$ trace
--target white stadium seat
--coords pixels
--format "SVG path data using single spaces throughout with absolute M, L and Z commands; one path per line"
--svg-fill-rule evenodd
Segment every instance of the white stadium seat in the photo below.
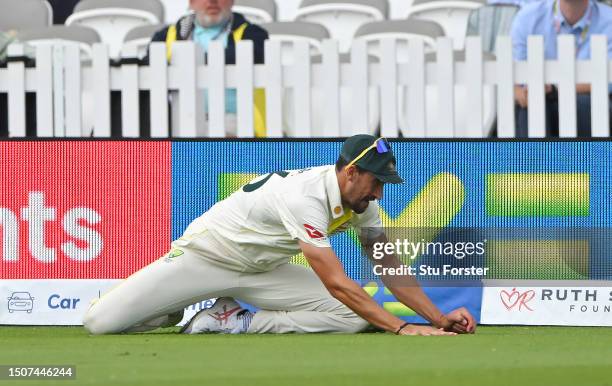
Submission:
M 88 27 L 78 26 L 53 25 L 46 27 L 23 30 L 18 33 L 17 39 L 34 47 L 46 45 L 61 46 L 68 46 L 75 45 L 79 48 L 81 61 L 82 65 L 89 65 L 92 59 L 92 45 L 101 41 L 100 37 L 96 31 Z M 95 110 L 95 105 L 92 91 L 83 89 L 81 100 L 81 106 L 83 135 L 89 136 L 93 129 Z
M 53 13 L 51 6 L 47 1 L 41 0 L 0 0 L 0 31 L 20 30 L 32 28 L 46 27 L 52 25 Z
M 132 28 L 142 25 L 159 24 L 164 18 L 164 13 L 163 6 L 159 0 L 83 0 L 75 6 L 75 11 L 67 20 L 65 25 L 77 25 L 86 26 L 95 29 L 101 37 L 103 42 L 109 45 L 109 51 L 112 57 L 118 57 L 125 36 Z
M 330 34 L 324 26 L 315 23 L 299 22 L 275 22 L 261 25 L 268 31 L 271 40 L 281 40 L 281 60 L 284 65 L 291 65 L 294 61 L 294 44 L 299 41 L 304 41 L 308 42 L 313 63 L 321 62 L 321 49 L 322 41 L 330 38 Z M 323 129 L 323 123 L 325 119 L 324 108 L 325 99 L 322 90 L 314 88 L 311 94 L 311 123 L 313 136 L 328 136 Z M 341 135 L 348 135 L 352 122 L 351 94 L 349 89 L 340 89 L 340 114 L 341 130 L 347 130 Z M 293 99 L 293 90 L 289 89 L 284 91 L 283 102 L 284 132 L 290 136 L 294 136 L 290 129 L 294 126 L 295 110 Z M 370 105 L 371 109 L 369 113 L 370 121 L 368 126 L 372 134 L 376 129 L 379 120 L 378 95 L 373 87 L 370 93 Z M 344 54 L 340 56 L 342 62 L 349 62 L 349 55 Z
M 283 65 L 293 62 L 293 46 L 296 41 L 307 41 L 310 47 L 312 55 L 316 55 L 321 54 L 321 46 L 322 40 L 331 38 L 329 32 L 324 26 L 315 23 L 301 22 L 276 22 L 260 24 L 265 29 L 269 34 L 270 39 L 281 41 L 281 56 Z
M 335 136 L 325 131 L 323 124 L 327 118 L 325 114 L 325 105 L 326 101 L 324 89 L 313 87 L 311 90 L 311 136 L 316 137 L 326 137 Z M 351 88 L 345 87 L 340 87 L 340 136 L 348 136 L 352 135 L 353 115 L 354 111 L 352 101 L 353 92 Z M 380 99 L 378 91 L 376 87 L 370 87 L 368 95 L 368 107 L 369 105 L 367 128 L 364 133 L 375 135 L 380 121 Z M 293 127 L 294 117 L 292 98 L 289 97 L 292 90 L 289 90 L 285 95 L 284 99 L 286 104 L 283 109 L 285 114 L 285 123 L 286 127 Z M 340 55 L 340 64 L 350 63 L 350 53 L 345 53 Z M 322 59 L 322 55 L 314 55 L 311 60 L 313 64 L 321 63 Z M 370 62 L 378 62 L 377 57 L 369 56 Z M 286 131 L 289 136 L 295 135 L 287 130 Z
M 398 19 L 403 19 L 408 12 L 413 3 L 414 0 L 389 0 L 389 19 L 393 20 Z
M 411 20 L 398 20 L 370 23 L 363 26 L 356 32 L 355 40 L 365 40 L 367 45 L 369 54 L 380 58 L 380 44 L 383 39 L 393 39 L 396 43 L 396 59 L 398 63 L 407 63 L 409 59 L 408 48 L 408 41 L 415 39 L 421 39 L 424 43 L 427 61 L 435 61 L 435 46 L 437 38 L 444 36 L 444 31 L 440 25 L 432 21 L 413 19 Z M 436 85 L 426 86 L 426 117 L 427 129 L 439 128 L 438 121 L 440 114 L 438 110 L 438 93 Z M 486 85 L 483 89 L 483 125 L 487 133 L 491 130 L 496 116 L 496 110 L 494 88 Z M 455 128 L 464 127 L 470 110 L 469 102 L 466 97 L 466 90 L 464 86 L 455 86 Z M 411 136 L 407 128 L 413 126 L 411 119 L 407 114 L 406 107 L 407 89 L 403 87 L 398 87 L 398 116 L 400 130 L 404 136 Z M 464 60 L 464 52 L 455 52 L 455 62 Z
M 87 60 L 91 59 L 92 53 L 92 45 L 101 41 L 100 37 L 96 31 L 88 27 L 76 26 L 53 25 L 47 27 L 27 29 L 20 31 L 17 36 L 18 41 L 26 42 L 30 45 L 35 46 L 65 44 L 63 45 L 77 44 L 81 52 L 81 56 L 83 60 Z
M 471 11 L 484 5 L 484 0 L 414 0 L 413 4 L 404 17 L 412 19 L 416 18 L 434 21 L 440 24 L 445 31 L 445 35 L 453 39 L 453 47 L 457 50 L 462 50 L 464 46 L 468 18 Z
M 130 46 L 135 46 L 138 53 L 139 58 L 146 56 L 147 50 L 153 36 L 156 32 L 162 29 L 166 25 L 160 24 L 150 25 L 139 26 L 134 28 L 128 32 L 124 39 L 124 43 L 123 48 Z
M 409 61 L 408 52 L 408 45 L 411 40 L 418 39 L 424 41 L 425 52 L 435 52 L 436 38 L 444 36 L 444 31 L 440 25 L 432 21 L 416 20 L 397 20 L 368 23 L 360 27 L 357 31 L 355 35 L 354 41 L 362 40 L 366 42 L 368 53 L 380 59 L 381 55 L 380 48 L 382 40 L 387 39 L 391 39 L 395 41 L 396 45 L 396 58 L 399 63 L 405 63 Z M 404 110 L 406 90 L 402 87 L 398 87 L 398 114 L 400 127 L 407 127 L 409 121 L 406 118 L 406 113 Z
M 179 18 L 189 13 L 190 12 L 188 4 L 188 1 L 176 0 L 161 0 L 164 7 L 165 20 L 162 20 L 163 23 L 169 24 L 173 24 L 177 22 Z
M 276 20 L 276 3 L 272 0 L 235 0 L 233 8 L 233 12 L 241 13 L 249 22 L 256 24 L 268 23 Z
M 393 39 L 397 46 L 398 62 L 407 62 L 408 44 L 410 40 L 417 39 L 423 40 L 426 52 L 433 52 L 435 49 L 436 38 L 444 36 L 444 31 L 439 24 L 431 21 L 414 19 L 416 20 L 397 20 L 368 23 L 360 27 L 357 31 L 355 35 L 354 41 L 359 40 L 365 41 L 368 48 L 368 53 L 375 56 L 380 57 L 380 44 L 383 39 Z
M 489 4 L 476 9 L 472 10 L 469 16 L 466 36 L 480 36 L 482 40 L 483 51 L 491 53 L 495 53 L 497 37 L 501 35 L 509 35 L 513 19 L 519 9 L 519 6 L 508 4 Z
M 388 5 L 387 0 L 338 0 L 334 1 L 318 0 L 303 0 L 301 5 L 296 14 L 296 21 L 305 21 L 319 23 L 325 26 L 330 32 L 332 38 L 339 41 L 340 50 L 343 52 L 348 52 L 350 48 L 352 39 L 355 33 L 360 26 L 371 21 L 381 21 L 387 18 L 388 12 Z
M 468 100 L 466 87 L 462 85 L 455 85 L 454 92 L 454 99 L 455 131 L 459 128 L 466 127 L 467 118 L 471 111 L 471 107 L 472 101 Z M 488 136 L 496 120 L 496 103 L 495 90 L 494 86 L 487 85 L 483 87 L 483 126 L 485 131 L 482 136 Z M 435 130 L 440 128 L 439 119 L 442 113 L 438 108 L 438 93 L 437 86 L 433 85 L 426 86 L 426 125 L 429 130 Z M 406 136 L 410 133 L 405 129 L 410 126 L 410 118 L 403 109 L 405 93 L 401 94 L 399 121 L 400 121 L 400 131 Z M 455 62 L 464 61 L 465 55 L 464 51 L 455 51 L 454 56 Z M 426 61 L 435 61 L 435 53 L 426 54 Z M 489 54 L 484 54 L 484 60 L 494 57 Z
M 294 21 L 296 13 L 299 7 L 302 0 L 276 0 L 277 14 L 277 21 Z

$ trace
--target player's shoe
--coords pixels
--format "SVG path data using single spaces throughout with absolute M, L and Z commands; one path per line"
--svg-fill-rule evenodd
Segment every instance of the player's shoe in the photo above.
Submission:
M 246 332 L 253 316 L 253 314 L 247 310 L 242 308 L 234 299 L 226 297 L 218 299 L 211 308 L 200 310 L 180 331 L 180 333 L 189 334 L 212 333 L 238 334 Z

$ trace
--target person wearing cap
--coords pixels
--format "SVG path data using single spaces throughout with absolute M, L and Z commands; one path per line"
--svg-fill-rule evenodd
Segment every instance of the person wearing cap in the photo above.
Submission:
M 198 301 L 217 298 L 215 305 L 198 313 L 182 328 L 181 333 L 319 333 L 323 332 L 354 333 L 362 331 L 371 326 L 400 335 L 450 335 L 473 332 L 475 328 L 474 318 L 463 308 L 443 315 L 420 288 L 408 279 L 389 288 L 398 299 L 431 322 L 433 326 L 410 325 L 383 309 L 355 282 L 347 276 L 329 241 L 331 235 L 353 227 L 359 235 L 369 234 L 377 240 L 385 240 L 377 203 L 383 196 L 384 183 L 398 184 L 403 182 L 396 169 L 396 160 L 388 140 L 367 135 L 356 135 L 345 140 L 337 164 L 298 170 L 273 172 L 256 178 L 194 220 L 179 239 L 173 242 L 169 253 L 131 276 L 91 305 L 83 320 L 85 328 L 92 334 L 119 333 L 150 330 L 159 327 L 171 326 L 182 320 L 184 308 Z M 289 263 L 290 259 L 302 251 L 311 268 Z M 250 304 L 260 310 L 254 313 L 242 308 L 237 300 Z M 366 246 L 372 240 L 361 237 L 361 243 Z

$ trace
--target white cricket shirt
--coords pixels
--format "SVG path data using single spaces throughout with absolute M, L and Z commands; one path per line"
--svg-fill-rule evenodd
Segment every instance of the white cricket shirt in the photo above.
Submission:
M 382 228 L 382 224 L 379 215 L 377 202 L 371 201 L 364 213 L 357 214 L 342 206 L 340 192 L 334 165 L 306 169 L 273 173 L 261 176 L 239 189 L 224 200 L 217 203 L 188 226 L 181 238 L 173 243 L 177 247 L 189 247 L 190 241 L 206 235 L 212 235 L 217 243 L 214 249 L 217 253 L 206 253 L 201 256 L 230 269 L 248 272 L 261 272 L 270 270 L 289 261 L 291 257 L 301 252 L 298 239 L 317 247 L 331 247 L 328 236 L 352 226 L 358 229 L 366 227 Z

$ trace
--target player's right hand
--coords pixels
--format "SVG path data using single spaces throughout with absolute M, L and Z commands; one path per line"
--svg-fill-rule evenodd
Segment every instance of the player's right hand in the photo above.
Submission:
M 408 325 L 401 330 L 398 335 L 426 336 L 443 335 L 458 335 L 454 332 L 445 331 L 441 328 L 437 328 L 429 326 Z
M 476 323 L 474 318 L 465 307 L 461 307 L 446 314 L 446 319 L 453 323 L 445 330 L 456 332 L 460 334 L 471 334 L 475 333 L 476 327 Z

